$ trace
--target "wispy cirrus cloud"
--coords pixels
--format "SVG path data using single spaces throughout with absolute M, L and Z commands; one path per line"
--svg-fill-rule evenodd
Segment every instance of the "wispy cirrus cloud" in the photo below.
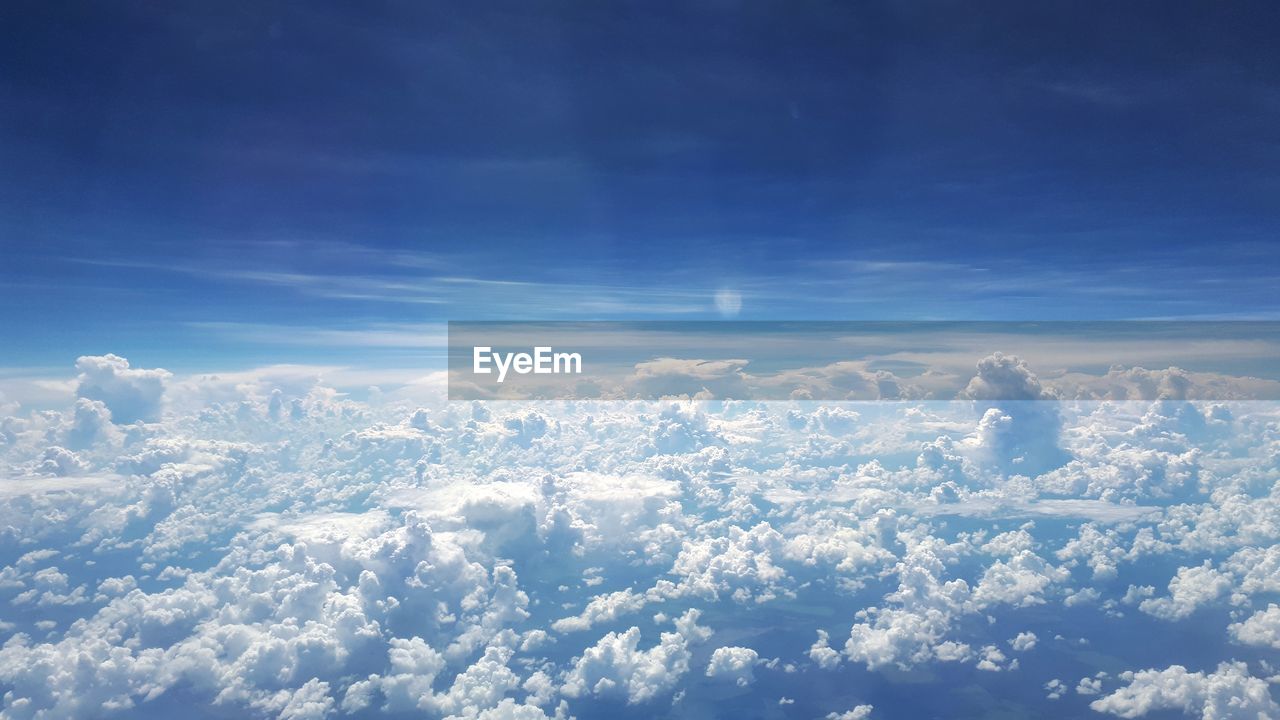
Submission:
M 230 341 L 261 343 L 276 345 L 296 345 L 330 347 L 385 348 L 416 348 L 445 350 L 447 343 L 446 326 L 442 323 L 406 324 L 390 324 L 380 323 L 360 328 L 337 328 L 259 323 L 215 322 L 198 322 L 189 324 L 198 330 L 217 334 Z
M 524 316 L 582 314 L 593 315 L 694 314 L 714 311 L 718 285 L 709 283 L 704 287 L 677 288 L 607 283 L 542 281 L 423 272 L 428 260 L 410 270 L 392 253 L 387 263 L 346 273 L 331 269 L 325 272 L 308 272 L 268 266 L 248 267 L 242 263 L 211 265 L 195 262 L 68 258 L 74 262 L 107 267 L 124 268 L 188 276 L 221 283 L 239 283 L 283 289 L 318 298 L 411 305 L 435 305 L 459 315 L 478 311 L 487 314 Z M 432 264 L 439 269 L 444 262 Z

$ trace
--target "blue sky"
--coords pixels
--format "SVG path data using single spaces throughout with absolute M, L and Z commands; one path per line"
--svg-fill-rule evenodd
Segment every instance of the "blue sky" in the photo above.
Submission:
M 718 318 L 717 292 L 741 298 L 741 319 L 1078 319 L 1276 316 L 1280 179 L 1280 56 L 1273 50 L 1280 9 L 1268 4 L 1028 7 L 995 3 L 980 14 L 954 4 L 733 3 L 607 4 L 510 2 L 473 7 L 426 3 L 288 6 L 276 3 L 52 6 L 20 2 L 0 10 L 0 322 L 6 367 L 66 367 L 79 354 L 116 352 L 147 366 L 206 369 L 275 362 L 352 361 L 411 364 L 430 354 L 438 322 L 448 319 Z
M 984 327 L 926 343 L 895 327 L 813 347 L 765 327 L 743 358 L 744 326 L 717 324 L 704 355 L 615 363 L 613 376 L 658 402 L 450 402 L 442 344 L 447 320 L 716 321 L 1280 319 L 1280 2 L 958 3 L 493 0 L 489 2 L 2 2 L 0 15 L 0 717 L 458 717 L 700 718 L 721 715 L 859 720 L 911 717 L 1280 718 L 1280 409 L 1277 388 L 1276 322 L 1211 336 L 1190 322 L 1143 335 L 1134 323 L 1080 323 L 1080 336 L 1031 322 L 1032 344 L 1011 348 Z M 673 400 L 667 391 L 691 375 L 700 389 L 786 390 L 786 403 Z M 879 403 L 943 388 L 973 401 Z M 605 350 L 655 352 L 639 330 Z

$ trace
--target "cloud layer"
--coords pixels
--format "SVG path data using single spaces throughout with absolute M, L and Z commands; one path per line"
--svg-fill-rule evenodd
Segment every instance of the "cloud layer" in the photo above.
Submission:
M 994 355 L 974 369 L 971 402 L 856 405 L 811 403 L 446 403 L 438 383 L 356 401 L 317 379 L 273 369 L 230 376 L 178 377 L 109 355 L 78 360 L 74 397 L 61 409 L 32 411 L 10 404 L 0 422 L 0 601 L 7 609 L 0 624 L 0 718 L 55 718 L 223 714 L 277 718 L 416 716 L 510 718 L 740 714 L 764 707 L 804 717 L 898 717 L 947 705 L 957 717 L 979 717 L 990 709 L 959 689 L 973 685 L 1030 713 L 1110 714 L 1128 718 L 1166 710 L 1215 719 L 1277 716 L 1269 682 L 1280 623 L 1280 406 L 1274 403 L 1116 402 L 1022 404 L 982 399 L 991 383 L 1016 383 L 1029 394 L 1044 392 L 1027 364 Z M 901 695 L 893 681 L 904 673 L 929 673 L 933 692 Z M 1204 629 L 1196 644 L 1176 641 L 1192 626 Z

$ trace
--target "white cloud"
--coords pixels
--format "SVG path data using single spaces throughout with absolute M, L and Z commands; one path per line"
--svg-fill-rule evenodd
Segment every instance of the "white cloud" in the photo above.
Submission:
M 329 715 L 334 707 L 334 703 L 329 694 L 329 684 L 313 678 L 288 695 L 288 699 L 280 710 L 278 716 L 279 720 L 321 720 Z
M 138 420 L 153 421 L 159 418 L 167 382 L 172 374 L 162 369 L 133 369 L 126 359 L 112 354 L 102 356 L 84 356 L 77 359 L 76 367 L 80 372 L 76 392 L 79 397 L 103 402 L 110 411 L 116 423 L 131 423 Z
M 1073 623 L 1090 612 L 1120 623 L 1133 605 L 1168 622 L 1215 622 L 1221 644 L 1168 660 L 1202 668 L 1246 646 L 1276 648 L 1274 592 L 1280 559 L 1280 487 L 1274 482 L 1280 410 L 1265 404 L 1169 409 L 1140 404 L 1052 404 L 1061 416 L 1048 419 L 968 404 L 672 403 L 448 404 L 438 392 L 346 394 L 333 387 L 328 370 L 289 368 L 174 379 L 104 356 L 77 370 L 103 399 L 64 397 L 55 407 L 0 418 L 0 546 L 11 560 L 0 571 L 0 602 L 11 610 L 0 627 L 0 688 L 6 716 L 95 717 L 105 710 L 137 715 L 169 692 L 244 717 L 315 717 L 368 714 L 511 718 L 582 715 L 611 703 L 701 705 L 719 678 L 746 686 L 734 692 L 773 707 L 779 692 L 758 667 L 802 674 L 853 662 L 874 672 L 952 662 L 1007 672 L 1034 657 L 1038 668 L 1055 654 L 1023 656 L 1058 634 L 1061 649 L 1089 648 L 1123 660 L 1131 653 L 1099 625 Z M 1102 676 L 1044 685 L 1051 700 L 1079 688 L 1116 715 L 1160 708 L 1235 718 L 1228 696 L 1242 696 L 1243 708 L 1271 712 L 1247 672 L 1229 663 L 1212 672 L 1143 671 L 1116 680 Z M 1037 475 L 1027 429 L 1051 427 L 1055 447 L 1071 461 Z M 754 656 L 758 624 L 803 641 L 767 660 Z M 1151 568 L 1180 566 L 1164 593 L 1149 586 Z M 150 407 L 153 422 L 129 424 L 116 408 Z M 699 647 L 711 632 L 722 631 L 726 648 Z M 1196 610 L 1218 604 L 1232 609 L 1230 619 Z M 849 633 L 833 646 L 828 630 Z
M 981 655 L 979 661 L 976 665 L 977 669 L 986 671 L 995 672 L 1016 669 L 1018 666 L 1018 659 L 1010 661 L 1004 653 L 997 647 L 993 645 L 989 645 L 981 649 Z
M 766 523 L 760 523 L 748 530 L 730 527 L 726 536 L 684 542 L 672 568 L 672 573 L 681 579 L 676 593 L 692 595 L 704 599 L 715 600 L 726 595 L 739 602 L 766 602 L 788 592 L 785 586 L 787 579 L 787 572 L 775 563 L 775 557 L 783 553 L 784 537 Z
M 977 365 L 977 372 L 960 396 L 976 400 L 1040 400 L 1048 397 L 1036 376 L 1021 358 L 997 352 L 980 360 Z
M 1269 647 L 1275 649 L 1280 649 L 1280 605 L 1271 603 L 1266 610 L 1258 611 L 1244 621 L 1230 625 L 1228 629 L 1231 636 L 1236 642 L 1246 645 Z
M 818 638 L 811 647 L 809 653 L 809 658 L 820 667 L 826 669 L 833 669 L 839 665 L 841 658 L 839 653 L 830 647 L 829 642 L 829 634 L 824 630 L 819 629 L 818 631 Z
M 754 649 L 734 646 L 716 648 L 713 652 L 705 673 L 707 677 L 730 679 L 740 686 L 745 687 L 754 680 L 754 666 L 758 660 L 758 654 Z
M 1009 644 L 1015 652 L 1025 652 L 1034 649 L 1037 643 L 1037 637 L 1035 633 L 1027 631 L 1019 633 L 1009 641 Z
M 567 675 L 561 693 L 571 698 L 586 695 L 619 695 L 631 703 L 643 703 L 672 690 L 679 679 L 689 670 L 690 643 L 703 641 L 710 633 L 696 624 L 699 614 L 698 610 L 690 610 L 677 622 L 677 631 L 662 633 L 658 644 L 646 650 L 639 650 L 641 637 L 639 628 L 633 627 L 622 633 L 608 633 L 579 657 Z
M 1206 720 L 1255 720 L 1280 716 L 1280 706 L 1271 698 L 1268 684 L 1265 680 L 1251 676 L 1244 662 L 1222 663 L 1212 672 L 1192 672 L 1177 664 L 1163 670 L 1146 670 L 1122 674 L 1128 685 L 1090 704 L 1091 709 L 1125 718 L 1136 718 L 1158 710 L 1179 710 L 1188 715 Z
M 1068 576 L 1067 572 L 1048 563 L 1042 558 L 1027 549 L 1019 552 L 1007 561 L 997 561 L 986 569 L 973 595 L 975 602 L 982 606 L 1002 603 L 1022 607 L 1045 603 L 1044 593 L 1054 584 L 1065 581 Z
M 1139 602 L 1139 610 L 1165 620 L 1178 620 L 1188 617 L 1200 606 L 1214 601 L 1229 591 L 1232 586 L 1231 578 L 1212 567 L 1208 560 L 1199 566 L 1179 568 L 1175 577 L 1171 579 L 1168 588 L 1170 593 L 1169 597 L 1151 598 Z
M 1102 692 L 1102 679 L 1085 677 L 1080 679 L 1075 689 L 1076 693 L 1080 695 L 1096 695 Z
M 587 606 L 579 616 L 563 618 L 552 623 L 552 629 L 562 633 L 587 630 L 595 624 L 614 620 L 623 615 L 642 609 L 646 603 L 644 595 L 636 593 L 629 588 L 624 590 L 594 597 L 588 602 Z

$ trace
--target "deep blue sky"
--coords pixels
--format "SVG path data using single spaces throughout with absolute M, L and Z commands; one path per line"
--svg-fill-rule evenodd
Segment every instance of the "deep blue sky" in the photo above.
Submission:
M 0 24 L 0 366 L 68 366 L 78 354 L 117 352 L 143 365 L 201 368 L 420 353 L 421 326 L 448 318 L 717 318 L 716 291 L 738 293 L 743 319 L 1275 317 L 1280 313 L 1280 5 L 1269 3 L 953 3 L 520 3 L 4 3 Z

